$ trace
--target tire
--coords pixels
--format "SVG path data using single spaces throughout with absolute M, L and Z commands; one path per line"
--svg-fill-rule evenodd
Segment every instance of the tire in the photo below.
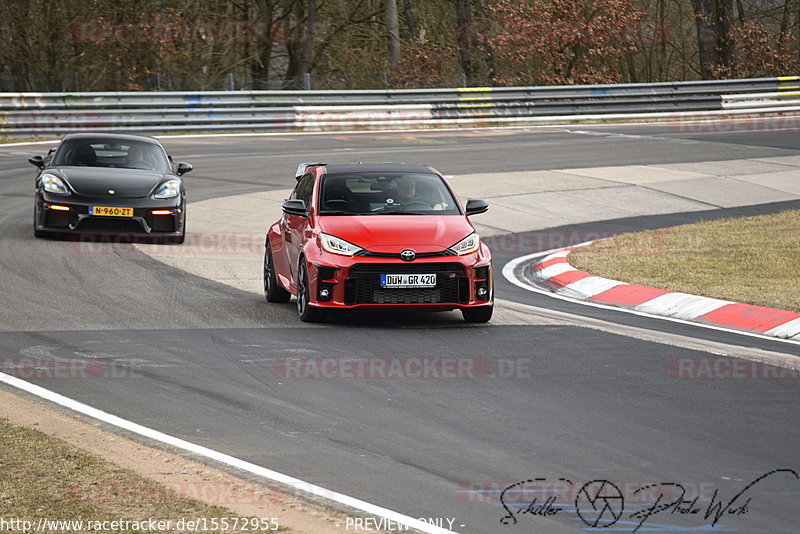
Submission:
M 491 306 L 486 306 L 474 308 L 465 308 L 461 310 L 465 321 L 471 323 L 486 323 L 491 319 L 493 312 L 493 305 Z
M 290 300 L 291 294 L 287 291 L 279 286 L 275 273 L 274 264 L 272 257 L 271 248 L 267 247 L 265 251 L 264 264 L 264 272 L 263 276 L 264 282 L 264 292 L 266 300 L 273 303 L 285 303 Z
M 326 312 L 310 305 L 310 293 L 307 270 L 304 260 L 301 260 L 298 270 L 298 284 L 297 307 L 301 321 L 311 323 L 323 321 L 326 316 Z

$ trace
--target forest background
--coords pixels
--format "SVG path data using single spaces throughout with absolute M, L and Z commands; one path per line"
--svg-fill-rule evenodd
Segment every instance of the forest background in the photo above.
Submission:
M 0 4 L 0 91 L 91 91 L 277 89 L 359 89 L 618 83 L 797 75 L 800 68 L 800 0 L 171 0 L 3 0 Z

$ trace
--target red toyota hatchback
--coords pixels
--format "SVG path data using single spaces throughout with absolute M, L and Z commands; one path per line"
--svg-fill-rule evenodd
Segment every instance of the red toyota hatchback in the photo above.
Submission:
M 368 164 L 346 165 L 300 164 L 296 174 L 297 184 L 289 199 L 283 203 L 283 216 L 268 229 L 264 265 L 264 290 L 268 302 L 287 302 L 293 294 L 297 297 L 297 308 L 303 322 L 323 321 L 328 309 L 399 308 L 435 311 L 460 309 L 467 322 L 488 322 L 493 312 L 493 277 L 490 252 L 480 240 L 467 216 L 485 212 L 489 206 L 484 200 L 470 200 L 463 207 L 443 177 L 431 167 L 405 164 Z

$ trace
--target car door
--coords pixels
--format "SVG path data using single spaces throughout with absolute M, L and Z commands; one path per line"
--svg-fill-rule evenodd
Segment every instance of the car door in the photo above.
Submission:
M 298 263 L 301 249 L 303 246 L 303 238 L 308 222 L 308 218 L 304 216 L 298 215 L 288 214 L 284 212 L 282 221 L 287 259 L 293 283 L 296 287 Z M 311 208 L 311 203 L 314 186 L 314 176 L 310 173 L 306 173 L 298 182 L 290 198 L 304 201 L 307 208 Z

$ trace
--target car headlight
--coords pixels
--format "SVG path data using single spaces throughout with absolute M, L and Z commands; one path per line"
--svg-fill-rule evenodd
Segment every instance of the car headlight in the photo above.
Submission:
M 479 237 L 477 233 L 472 233 L 454 245 L 449 249 L 458 255 L 464 255 L 476 252 L 478 250 L 480 243 Z
M 352 256 L 361 251 L 362 251 L 362 248 L 337 237 L 320 232 L 319 237 L 322 248 L 326 251 L 335 254 L 347 256 Z
M 61 178 L 58 177 L 52 174 L 44 174 L 41 178 L 41 184 L 43 189 L 48 192 L 61 195 L 68 195 L 70 194 Z
M 177 197 L 180 192 L 180 182 L 177 180 L 170 180 L 163 183 L 156 191 L 153 196 L 159 199 L 165 199 Z

